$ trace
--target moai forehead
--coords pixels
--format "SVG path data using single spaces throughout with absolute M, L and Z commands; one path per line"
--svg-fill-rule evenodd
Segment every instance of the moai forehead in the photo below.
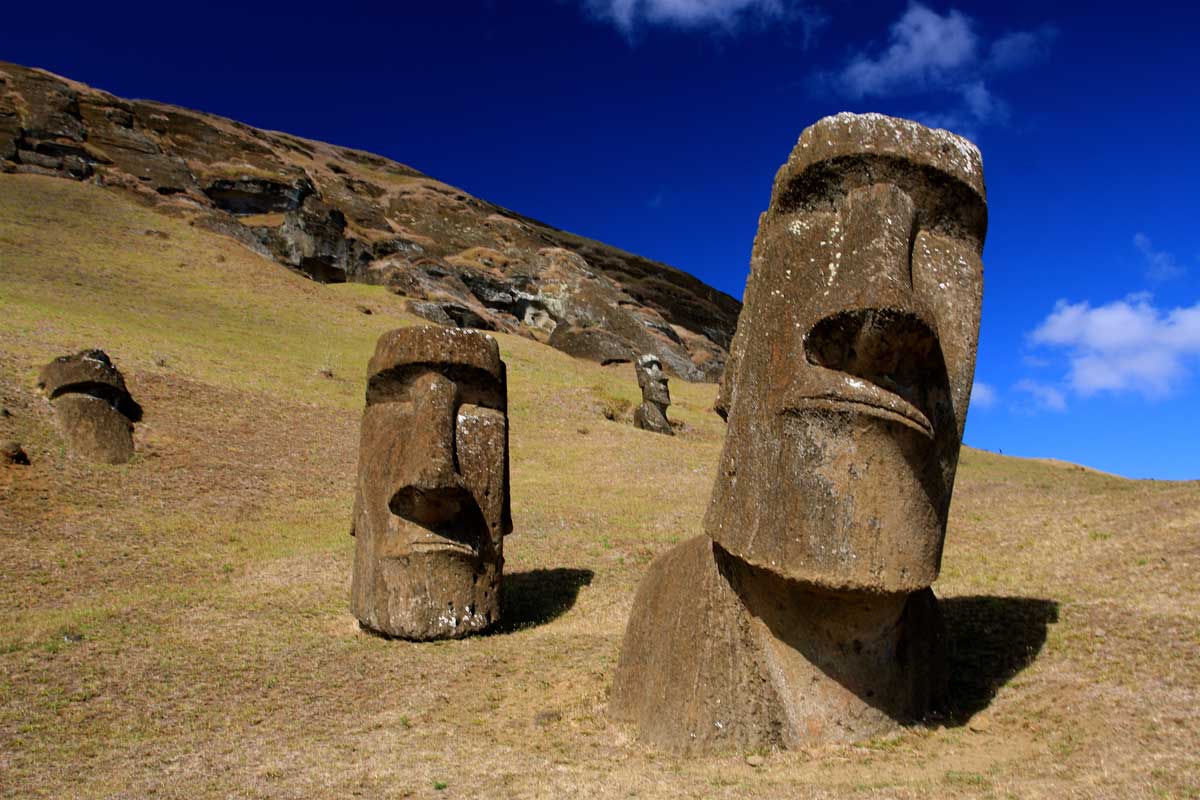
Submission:
M 140 421 L 142 413 L 140 406 L 133 400 L 122 375 L 105 352 L 98 349 L 87 349 L 74 354 L 57 358 L 45 365 L 38 374 L 38 386 L 51 401 L 68 394 L 88 395 L 105 401 L 133 422 Z
M 981 253 L 987 218 L 980 156 L 972 144 L 950 133 L 883 116 L 839 114 L 807 128 L 776 177 L 770 204 L 760 220 L 743 307 L 717 407 L 728 410 L 729 428 L 707 521 L 710 536 L 730 553 L 787 577 L 837 588 L 912 592 L 936 577 L 958 453 L 972 383 L 982 291 Z
M 813 166 L 846 158 L 854 160 L 871 159 L 899 159 L 911 165 L 927 168 L 959 182 L 986 201 L 981 155 L 977 147 L 967 139 L 942 129 L 932 129 L 909 120 L 873 113 L 863 114 L 842 113 L 822 119 L 805 129 L 787 160 L 777 173 L 772 197 L 779 197 L 790 182 Z
M 368 366 L 367 404 L 389 400 L 395 388 L 423 371 L 439 372 L 452 380 L 466 396 L 462 400 L 502 410 L 506 409 L 506 371 L 495 337 L 478 332 L 437 326 L 419 326 L 389 331 L 381 336 Z

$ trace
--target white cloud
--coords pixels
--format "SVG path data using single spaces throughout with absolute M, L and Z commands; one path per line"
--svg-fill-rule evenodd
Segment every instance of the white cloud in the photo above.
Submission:
M 663 27 L 683 29 L 718 28 L 733 32 L 746 24 L 800 22 L 806 46 L 811 37 L 829 18 L 814 8 L 789 0 L 583 0 L 584 7 L 593 16 L 613 25 L 629 38 L 646 27 Z
M 958 11 L 951 10 L 942 16 L 922 5 L 913 3 L 890 29 L 890 44 L 882 54 L 874 58 L 861 54 L 852 59 L 842 71 L 840 81 L 847 93 L 856 98 L 887 93 L 898 88 L 908 89 L 942 85 L 952 79 L 956 73 L 976 60 L 977 39 L 969 19 Z
M 1044 26 L 1034 31 L 1019 31 L 1006 34 L 988 44 L 980 36 L 972 19 L 954 8 L 942 14 L 914 1 L 890 28 L 887 47 L 877 54 L 860 53 L 850 59 L 837 75 L 830 79 L 835 88 L 855 99 L 888 95 L 933 95 L 946 106 L 941 110 L 912 113 L 913 117 L 930 126 L 948 128 L 972 137 L 980 126 L 1008 122 L 1009 106 L 996 95 L 985 79 L 998 73 L 1030 64 L 1046 55 L 1056 33 L 1052 27 Z
M 1150 295 L 1140 294 L 1095 308 L 1084 302 L 1073 304 L 1061 299 L 1054 310 L 1029 336 L 1032 344 L 1064 349 L 1069 366 L 1068 381 L 1073 391 L 1083 396 L 1105 391 L 1138 393 L 1150 399 L 1170 395 L 1189 374 L 1188 361 L 1200 355 L 1200 302 L 1191 307 L 1161 310 L 1153 306 Z
M 997 393 L 994 387 L 984 382 L 976 381 L 973 387 L 970 402 L 971 408 L 988 409 L 994 407 L 998 399 Z
M 1138 232 L 1133 238 L 1134 245 L 1142 254 L 1146 264 L 1146 275 L 1151 281 L 1161 282 L 1180 277 L 1187 271 L 1176 261 L 1173 255 L 1167 252 L 1155 250 L 1150 239 L 1145 234 Z
M 987 62 L 990 67 L 997 70 L 1014 69 L 1043 59 L 1048 56 L 1050 47 L 1057 35 L 1057 29 L 1047 24 L 1035 30 L 1011 32 L 995 40 L 990 47 Z
M 1065 411 L 1067 407 L 1065 396 L 1060 390 L 1052 386 L 1028 379 L 1024 379 L 1015 384 L 1016 390 L 1029 394 L 1041 407 L 1055 411 Z

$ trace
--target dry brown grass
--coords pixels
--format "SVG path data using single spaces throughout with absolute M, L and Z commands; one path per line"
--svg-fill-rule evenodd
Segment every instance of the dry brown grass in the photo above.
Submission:
M 596 397 L 638 399 L 632 369 L 598 368 L 519 337 L 499 336 L 510 373 L 514 534 L 507 542 L 504 630 L 466 641 L 413 645 L 362 635 L 345 608 L 352 541 L 347 535 L 364 365 L 378 332 L 403 323 L 402 300 L 372 286 L 319 287 L 226 241 L 90 186 L 43 178 L 0 175 L 0 400 L 13 416 L 0 419 L 0 437 L 23 441 L 34 464 L 0 470 L 0 792 L 7 797 L 993 797 L 1200 797 L 1200 484 L 1129 481 L 1069 466 L 965 451 L 938 590 L 950 625 L 955 709 L 943 722 L 857 745 L 767 754 L 763 767 L 750 767 L 742 754 L 683 760 L 647 750 L 605 716 L 606 696 L 634 589 L 652 557 L 699 530 L 723 429 L 710 408 L 715 387 L 672 382 L 672 416 L 687 426 L 671 439 L 602 418 Z M 47 405 L 32 390 L 37 366 L 54 356 L 92 343 L 109 349 L 146 411 L 134 462 L 117 468 L 84 464 L 65 453 Z M 335 377 L 316 374 L 327 360 Z

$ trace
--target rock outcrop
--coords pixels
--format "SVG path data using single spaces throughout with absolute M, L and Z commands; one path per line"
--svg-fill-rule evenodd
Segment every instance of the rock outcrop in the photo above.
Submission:
M 841 114 L 808 127 L 776 177 L 769 207 L 760 219 L 745 299 L 717 407 L 727 412 L 728 428 L 702 536 L 680 545 L 653 564 L 635 599 L 612 692 L 611 711 L 658 746 L 683 751 L 785 747 L 868 737 L 921 717 L 938 705 L 944 688 L 943 627 L 931 584 L 938 574 L 960 444 L 972 385 L 982 294 L 982 252 L 987 216 L 981 159 L 974 146 L 958 136 L 887 116 Z
M 557 345 L 578 356 L 603 361 L 615 352 L 656 353 L 668 371 L 687 380 L 716 380 L 721 374 L 741 304 L 684 272 L 551 227 L 478 199 L 401 164 L 372 154 L 258 129 L 231 120 L 154 102 L 125 100 L 46 72 L 0 61 L 0 171 L 30 172 L 98 183 L 125 190 L 225 234 L 320 282 L 357 281 L 380 284 L 444 312 L 424 316 L 454 325 L 518 333 Z M 599 348 L 566 331 L 603 331 L 611 341 Z
M 427 326 L 394 330 L 381 336 L 369 365 L 366 404 L 362 422 L 352 534 L 356 537 L 350 608 L 364 627 L 381 634 L 415 640 L 456 638 L 488 628 L 500 619 L 503 537 L 513 529 L 510 514 L 506 375 L 496 339 L 480 332 Z

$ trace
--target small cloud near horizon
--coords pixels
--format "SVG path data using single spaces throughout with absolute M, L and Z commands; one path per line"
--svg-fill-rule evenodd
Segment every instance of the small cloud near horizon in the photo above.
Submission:
M 1028 337 L 1032 345 L 1059 350 L 1065 357 L 1067 365 L 1065 382 L 1075 394 L 1085 398 L 1102 392 L 1139 394 L 1147 400 L 1163 399 L 1176 391 L 1190 375 L 1189 362 L 1200 357 L 1200 304 L 1166 310 L 1154 306 L 1151 295 L 1143 293 L 1093 308 L 1088 302 L 1072 303 L 1061 299 L 1049 315 Z
M 977 408 L 981 410 L 991 409 L 997 404 L 998 396 L 996 389 L 991 385 L 987 383 L 975 380 L 972 390 L 970 401 L 970 406 L 972 409 Z
M 1014 384 L 1015 389 L 1031 396 L 1038 406 L 1045 409 L 1059 412 L 1066 411 L 1067 407 L 1066 398 L 1062 391 L 1050 385 L 1029 379 L 1023 379 Z
M 1033 30 L 1007 33 L 985 44 L 973 19 L 955 8 L 940 14 L 921 3 L 913 2 L 889 29 L 887 46 L 874 54 L 864 50 L 851 57 L 836 74 L 825 73 L 819 81 L 854 100 L 887 95 L 935 97 L 947 106 L 943 110 L 914 112 L 912 116 L 927 125 L 948 128 L 973 138 L 981 126 L 1007 123 L 1012 115 L 1008 104 L 993 91 L 987 80 L 1001 73 L 1026 67 L 1046 58 L 1058 31 L 1048 24 Z
M 778 23 L 800 23 L 804 47 L 808 46 L 818 30 L 828 22 L 828 16 L 815 7 L 792 0 L 582 0 L 583 9 L 595 19 L 611 24 L 632 42 L 640 31 L 653 27 L 686 30 L 716 30 L 730 34 L 749 27 Z

